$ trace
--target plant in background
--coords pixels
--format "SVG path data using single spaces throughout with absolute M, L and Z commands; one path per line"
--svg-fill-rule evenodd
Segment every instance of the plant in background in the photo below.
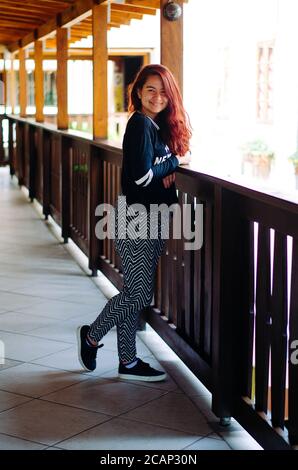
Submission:
M 272 159 L 274 158 L 274 153 L 270 147 L 262 140 L 260 139 L 255 139 L 257 140 L 250 141 L 243 145 L 242 150 L 244 155 L 250 155 L 254 157 L 260 157 L 258 158 L 266 157 Z
M 298 174 L 298 150 L 297 148 L 296 152 L 289 157 L 288 160 L 294 165 L 295 173 Z
M 293 154 L 287 159 L 293 164 L 295 176 L 295 182 L 296 190 L 298 190 L 298 149 L 297 149 L 294 154 Z
M 252 168 L 252 176 L 259 177 L 265 179 L 269 176 L 271 168 L 271 163 L 275 156 L 273 150 L 261 139 L 255 139 L 246 143 L 241 147 L 242 153 L 242 172 L 244 173 L 245 164 L 249 163 Z

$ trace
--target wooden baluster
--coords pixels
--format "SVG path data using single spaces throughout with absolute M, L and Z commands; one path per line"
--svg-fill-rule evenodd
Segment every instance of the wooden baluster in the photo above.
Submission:
M 97 239 L 95 230 L 96 224 L 99 219 L 95 216 L 95 211 L 98 205 L 103 203 L 103 164 L 99 157 L 99 150 L 95 147 L 91 146 L 90 152 L 89 169 L 89 214 L 89 268 L 92 272 L 92 276 L 97 276 L 97 271 L 99 264 L 99 259 L 102 253 L 103 247 L 103 241 L 98 239 Z
M 256 299 L 256 367 L 255 371 L 256 393 L 256 398 L 255 405 L 257 411 L 261 411 L 267 414 L 268 398 L 268 386 L 269 364 L 270 338 L 270 253 L 270 232 L 269 228 L 264 227 L 259 223 L 258 244 L 257 267 L 256 292 L 257 292 Z
M 289 379 L 288 402 L 288 421 L 287 425 L 289 434 L 289 439 L 291 444 L 298 444 L 298 409 L 297 405 L 298 389 L 298 312 L 298 238 L 293 238 L 292 264 L 291 287 L 290 309 L 289 326 Z
M 249 222 L 249 251 L 248 255 L 249 259 L 249 283 L 248 287 L 249 291 L 248 296 L 248 308 L 243 311 L 243 324 L 246 340 L 243 346 L 243 366 L 241 372 L 242 379 L 241 386 L 241 392 L 242 396 L 246 396 L 252 399 L 252 388 L 253 366 L 254 329 L 254 265 L 254 222 Z
M 274 250 L 273 290 L 272 295 L 272 303 L 271 312 L 272 316 L 271 353 L 271 401 L 272 405 L 271 416 L 273 427 L 284 427 L 285 396 L 286 361 L 287 353 L 287 241 L 286 236 L 276 231 L 275 233 Z
M 178 331 L 184 331 L 185 325 L 185 301 L 184 297 L 185 283 L 185 278 L 184 255 L 184 249 L 183 230 L 182 221 L 183 213 L 182 215 L 183 203 L 183 195 L 181 191 L 178 192 L 179 207 L 181 218 L 181 238 L 177 242 L 177 267 L 178 271 L 177 276 L 177 285 L 176 289 L 178 298 L 177 299 L 177 319 L 176 323 Z
M 43 192 L 42 196 L 43 212 L 46 220 L 51 213 L 50 208 L 50 198 L 51 184 L 50 180 L 51 174 L 50 176 L 51 166 L 51 157 L 53 141 L 53 134 L 44 130 L 43 137 Z

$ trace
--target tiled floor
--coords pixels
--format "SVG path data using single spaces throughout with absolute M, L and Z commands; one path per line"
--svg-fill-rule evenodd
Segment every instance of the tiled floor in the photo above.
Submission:
M 210 410 L 210 394 L 177 357 L 158 337 L 150 328 L 138 335 L 138 353 L 154 365 L 166 369 L 169 374 L 167 381 L 160 383 L 141 383 L 120 381 L 117 377 L 116 331 L 112 330 L 104 339 L 105 347 L 100 351 L 98 368 L 93 374 L 82 371 L 76 355 L 75 330 L 79 324 L 90 322 L 105 304 L 107 298 L 116 292 L 102 276 L 96 281 L 89 279 L 78 263 L 84 264 L 83 256 L 74 259 L 70 254 L 78 251 L 72 246 L 65 246 L 54 236 L 55 228 L 53 224 L 42 221 L 37 211 L 18 187 L 15 181 L 11 181 L 7 169 L 0 168 L 0 209 L 1 219 L 0 244 L 0 346 L 4 347 L 5 357 L 4 364 L 0 365 L 0 449 L 100 449 L 111 450 L 122 449 L 201 450 L 260 449 L 255 442 L 235 420 L 228 430 L 218 431 L 217 419 Z

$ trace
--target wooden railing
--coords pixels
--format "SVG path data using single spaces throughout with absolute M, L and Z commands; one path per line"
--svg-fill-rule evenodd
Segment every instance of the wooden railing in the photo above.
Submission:
M 234 416 L 256 439 L 265 449 L 285 449 L 289 447 L 287 443 L 274 428 L 288 429 L 290 443 L 298 443 L 298 366 L 295 361 L 293 346 L 298 339 L 298 206 L 297 202 L 248 188 L 238 184 L 184 168 L 178 168 L 176 179 L 180 204 L 191 203 L 193 220 L 196 204 L 203 203 L 204 223 L 203 229 L 204 239 L 202 249 L 194 251 L 184 251 L 184 240 L 169 240 L 158 269 L 153 307 L 146 309 L 146 319 L 212 393 L 212 410 L 222 419 Z M 42 204 L 45 217 L 51 215 L 62 227 L 62 235 L 66 243 L 69 237 L 86 253 L 93 276 L 100 269 L 119 289 L 122 283 L 121 266 L 111 240 L 97 240 L 95 233 L 95 208 L 102 202 L 113 204 L 120 190 L 121 149 L 102 141 L 94 141 L 81 133 L 70 131 L 58 131 L 49 125 L 43 125 L 9 115 L 9 161 L 12 173 L 18 177 L 19 183 L 28 186 L 30 199 L 36 198 Z M 287 260 L 291 260 L 291 270 L 287 270 Z M 289 302 L 287 297 L 289 288 L 291 292 Z M 289 253 L 293 244 L 293 254 Z

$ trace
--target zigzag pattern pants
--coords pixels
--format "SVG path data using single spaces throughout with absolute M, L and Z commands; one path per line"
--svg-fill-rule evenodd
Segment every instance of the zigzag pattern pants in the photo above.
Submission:
M 155 273 L 159 258 L 162 252 L 165 242 L 162 238 L 152 239 L 115 239 L 115 246 L 122 262 L 124 284 L 121 292 L 109 300 L 103 310 L 96 319 L 90 326 L 89 337 L 98 343 L 103 337 L 113 326 L 117 325 L 117 339 L 119 360 L 124 363 L 134 361 L 136 357 L 136 333 L 140 311 L 145 307 L 150 305 L 153 296 Z

